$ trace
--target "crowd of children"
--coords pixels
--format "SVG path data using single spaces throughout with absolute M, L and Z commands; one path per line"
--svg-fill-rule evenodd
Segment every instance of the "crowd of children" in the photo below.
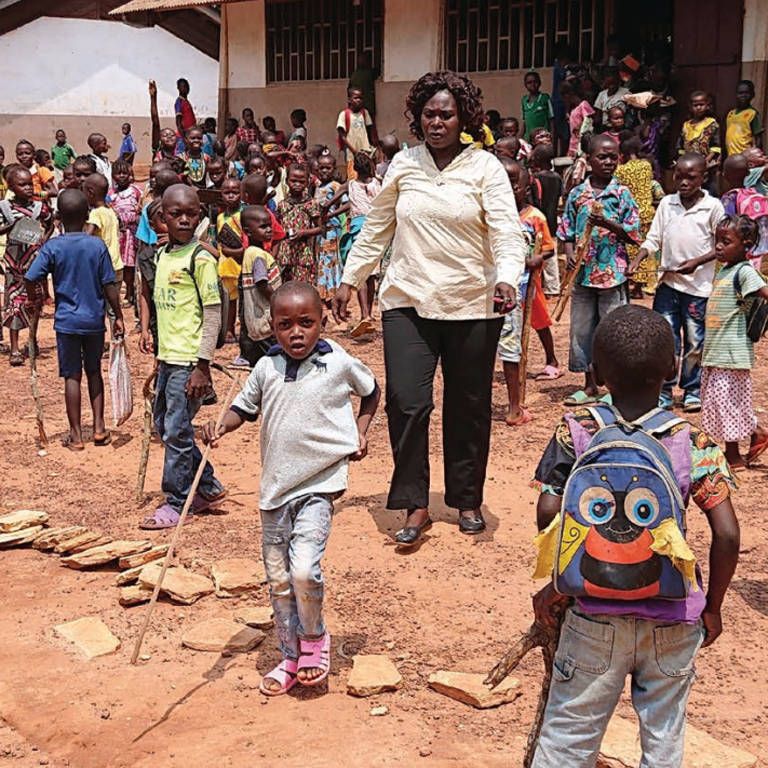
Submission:
M 752 402 L 753 341 L 746 332 L 750 312 L 768 293 L 759 269 L 768 248 L 768 175 L 752 82 L 741 81 L 722 136 L 708 93 L 694 90 L 677 143 L 669 142 L 667 70 L 657 66 L 642 83 L 632 57 L 602 69 L 602 89 L 579 69 L 560 68 L 557 94 L 545 93 L 538 72 L 525 73 L 520 120 L 488 110 L 482 130 L 465 140 L 496 154 L 510 179 L 509 205 L 517 208 L 529 245 L 518 305 L 506 317 L 498 350 L 509 396 L 506 424 L 517 428 L 533 418 L 520 395 L 523 326 L 529 322 L 546 354 L 539 382 L 563 376 L 554 345 L 547 299 L 560 294 L 559 251 L 564 257 L 570 303 L 569 371 L 584 374 L 584 385 L 565 401 L 576 410 L 559 426 L 535 473 L 542 490 L 538 511 L 541 575 L 552 574 L 555 521 L 593 442 L 608 428 L 652 435 L 670 451 L 649 459 L 677 504 L 692 498 L 708 516 L 713 532 L 712 551 L 722 555 L 705 596 L 684 541 L 684 525 L 672 518 L 652 547 L 633 549 L 629 557 L 668 558 L 685 577 L 674 610 L 664 600 L 673 577 L 653 559 L 655 578 L 638 586 L 632 573 L 621 587 L 599 558 L 610 556 L 588 538 L 601 526 L 607 541 L 630 541 L 609 522 L 619 514 L 637 539 L 658 521 L 660 497 L 617 472 L 621 488 L 589 488 L 575 506 L 580 516 L 572 529 L 587 541 L 572 591 L 548 588 L 536 599 L 539 618 L 546 625 L 565 594 L 578 600 L 568 610 L 536 765 L 589 765 L 627 673 L 674 714 L 672 726 L 653 708 L 640 709 L 647 765 L 679 765 L 662 750 L 681 731 L 695 652 L 720 634 L 719 610 L 738 552 L 738 531 L 729 498 L 730 474 L 752 464 L 768 447 L 768 432 L 758 424 Z M 263 551 L 284 660 L 261 683 L 264 695 L 285 694 L 294 684 L 317 685 L 329 672 L 331 642 L 322 617 L 322 561 L 335 499 L 346 488 L 348 460 L 366 456 L 366 431 L 378 404 L 379 388 L 369 369 L 322 335 L 325 311 L 339 287 L 346 255 L 363 226 L 401 143 L 391 134 L 379 138 L 361 88 L 351 84 L 335 127 L 342 168 L 330 148 L 308 142 L 305 110 L 292 110 L 290 131 L 281 131 L 269 115 L 259 125 L 251 108 L 226 121 L 221 139 L 211 118 L 198 125 L 188 99 L 189 83 L 179 79 L 175 128 L 160 129 L 155 82 L 149 83 L 153 162 L 144 191 L 134 180 L 135 143 L 128 122 L 114 163 L 103 134 L 87 136 L 88 152 L 79 156 L 59 129 L 49 153 L 19 140 L 14 164 L 0 165 L 0 222 L 5 280 L 2 326 L 9 330 L 10 365 L 25 364 L 20 335 L 46 302 L 47 276 L 52 275 L 56 306 L 54 324 L 70 428 L 67 447 L 84 450 L 80 419 L 80 379 L 85 369 L 93 412 L 95 445 L 107 445 L 101 372 L 106 314 L 113 338 L 125 334 L 122 308 L 134 306 L 142 351 L 156 357 L 155 425 L 165 447 L 162 489 L 166 499 L 140 526 L 151 530 L 175 527 L 202 458 L 191 421 L 212 392 L 210 364 L 220 344 L 240 345 L 232 364 L 253 370 L 220 427 L 208 424 L 202 438 L 212 443 L 261 413 Z M 660 619 L 679 652 L 662 675 L 644 665 L 654 643 L 653 630 Z M 227 492 L 208 464 L 192 501 L 191 516 L 220 505 Z M 359 287 L 360 319 L 350 336 L 373 336 L 376 279 Z M 702 432 L 672 414 L 675 384 L 683 390 L 682 411 L 702 414 Z M 609 657 L 612 644 L 641 649 L 637 668 Z M 660 183 L 668 169 L 675 192 L 665 195 Z M 654 312 L 629 304 L 652 295 Z M 351 410 L 350 392 L 362 397 L 357 420 Z M 569 575 L 572 554 L 555 575 Z M 742 457 L 738 442 L 749 438 L 748 453 Z

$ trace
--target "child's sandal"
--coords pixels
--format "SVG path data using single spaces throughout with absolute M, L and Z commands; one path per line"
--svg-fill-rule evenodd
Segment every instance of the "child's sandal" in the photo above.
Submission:
M 302 685 L 309 686 L 315 686 L 325 680 L 328 675 L 330 667 L 331 636 L 327 631 L 321 638 L 314 640 L 299 638 L 300 652 L 300 657 L 298 663 L 298 671 L 310 669 L 320 669 L 323 673 L 318 677 L 308 681 L 298 680 Z
M 297 661 L 289 658 L 285 658 L 274 669 L 262 678 L 259 689 L 263 695 L 272 697 L 286 694 L 289 691 L 297 684 Z M 278 683 L 280 688 L 272 689 L 265 686 L 266 680 L 272 680 Z

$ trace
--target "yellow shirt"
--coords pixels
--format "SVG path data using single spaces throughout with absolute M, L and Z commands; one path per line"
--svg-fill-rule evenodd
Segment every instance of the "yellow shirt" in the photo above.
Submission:
M 729 155 L 741 153 L 754 145 L 754 134 L 760 132 L 762 128 L 759 115 L 756 109 L 751 106 L 741 110 L 733 109 L 727 114 L 725 143 Z
M 365 224 L 348 257 L 342 278 L 343 282 L 357 287 L 370 275 L 391 242 L 392 256 L 381 287 L 381 309 L 414 308 L 422 318 L 460 320 L 493 318 L 493 296 L 496 283 L 505 282 L 516 288 L 522 276 L 527 248 L 507 174 L 496 156 L 469 145 L 441 172 L 424 144 L 396 153 L 386 175 L 382 189 L 374 200 Z
M 461 141 L 466 144 L 472 144 L 479 148 L 488 148 L 492 146 L 496 143 L 492 133 L 488 126 L 485 124 L 481 124 L 482 140 L 474 140 L 470 133 L 462 132 L 460 138 Z
M 119 244 L 119 223 L 116 213 L 111 209 L 104 206 L 91 209 L 87 222 L 89 224 L 93 224 L 96 228 L 94 234 L 102 239 L 106 245 L 109 252 L 113 268 L 115 272 L 124 268 L 123 262 L 121 258 Z

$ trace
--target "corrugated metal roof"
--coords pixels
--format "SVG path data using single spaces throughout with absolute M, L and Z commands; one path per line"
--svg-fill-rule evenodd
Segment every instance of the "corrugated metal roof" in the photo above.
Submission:
M 109 12 L 111 16 L 131 13 L 149 11 L 167 11 L 198 7 L 204 7 L 225 4 L 231 2 L 237 2 L 241 0 L 131 0 Z

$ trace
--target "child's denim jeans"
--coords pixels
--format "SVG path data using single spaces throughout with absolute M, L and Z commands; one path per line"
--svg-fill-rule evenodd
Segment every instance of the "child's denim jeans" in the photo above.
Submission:
M 569 371 L 579 373 L 589 372 L 592 359 L 592 342 L 595 330 L 601 319 L 615 309 L 628 303 L 628 288 L 626 282 L 612 288 L 599 288 L 583 286 L 577 282 L 573 288 L 570 304 L 570 328 Z
M 162 486 L 168 505 L 181 512 L 203 455 L 195 443 L 192 419 L 199 409 L 202 401 L 188 399 L 185 391 L 186 383 L 193 369 L 192 365 L 185 366 L 159 362 L 154 412 L 155 426 L 165 446 Z M 211 497 L 220 493 L 224 488 L 215 477 L 211 463 L 206 463 L 198 489 L 201 494 Z
M 707 299 L 684 293 L 662 283 L 658 287 L 654 298 L 653 309 L 664 317 L 670 325 L 673 331 L 676 357 L 680 359 L 682 333 L 682 359 L 680 368 L 679 385 L 686 395 L 700 398 L 701 362 L 705 331 L 705 319 Z M 676 377 L 664 383 L 663 392 L 671 398 Z
M 262 551 L 276 623 L 280 649 L 284 657 L 297 659 L 299 655 L 298 637 L 319 638 L 326 632 L 322 613 L 324 586 L 321 564 L 330 532 L 334 504 L 326 494 L 309 494 L 294 499 L 275 509 L 261 511 L 262 535 Z
M 581 614 L 571 607 L 566 613 L 555 658 L 552 681 L 539 743 L 531 768 L 594 768 L 604 732 L 624 687 L 627 675 L 631 676 L 631 700 L 640 720 L 640 738 L 643 756 L 639 768 L 679 768 L 682 764 L 686 705 L 691 685 L 695 677 L 694 660 L 703 640 L 702 624 L 666 624 L 623 616 Z

